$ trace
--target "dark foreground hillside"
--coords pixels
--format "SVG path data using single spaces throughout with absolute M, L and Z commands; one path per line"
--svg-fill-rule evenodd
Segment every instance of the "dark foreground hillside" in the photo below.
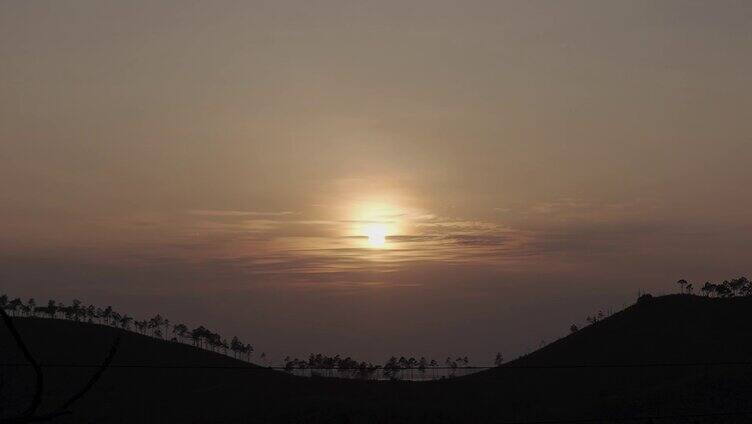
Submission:
M 294 377 L 182 344 L 163 341 L 99 325 L 33 318 L 16 318 L 17 326 L 37 359 L 44 364 L 88 365 L 101 363 L 116 333 L 124 336 L 112 364 L 95 387 L 71 408 L 75 414 L 53 422 L 134 423 L 212 422 L 235 423 L 447 423 L 564 422 L 589 418 L 595 422 L 637 422 L 674 423 L 739 423 L 752 422 L 743 412 L 752 410 L 752 364 L 752 323 L 752 298 L 712 299 L 689 296 L 667 296 L 633 306 L 527 356 L 496 369 L 463 378 L 432 382 L 374 382 L 320 378 L 309 379 Z M 33 389 L 32 372 L 28 367 L 0 367 L 0 419 L 14 414 L 26 405 Z M 45 389 L 42 411 L 54 407 L 84 384 L 94 370 L 83 367 L 45 367 Z M 0 328 L 0 363 L 24 362 L 5 327 Z

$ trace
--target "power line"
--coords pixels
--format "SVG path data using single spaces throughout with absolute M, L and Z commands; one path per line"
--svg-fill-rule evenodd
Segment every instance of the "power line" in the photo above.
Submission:
M 741 366 L 752 366 L 752 361 L 726 361 L 724 362 L 698 362 L 676 363 L 591 364 L 540 365 L 513 365 L 491 366 L 474 366 L 454 367 L 444 366 L 419 368 L 421 367 L 405 367 L 393 368 L 397 371 L 406 370 L 487 370 L 491 369 L 506 370 L 562 369 L 577 369 L 628 368 L 663 368 L 696 367 Z M 178 365 L 131 363 L 129 364 L 111 364 L 109 368 L 134 368 L 157 369 L 226 369 L 249 370 L 285 370 L 289 371 L 308 370 L 314 370 L 318 371 L 325 370 L 333 371 L 342 370 L 363 370 L 359 367 L 333 367 L 329 368 L 317 367 L 310 367 L 302 368 L 294 367 L 290 368 L 282 366 L 266 366 L 250 364 L 246 366 L 230 365 Z M 100 367 L 102 364 L 52 363 L 39 363 L 42 368 L 85 368 Z M 25 367 L 32 366 L 28 363 L 15 362 L 13 363 L 0 363 L 0 366 L 15 367 Z M 378 365 L 380 370 L 385 368 Z
M 732 412 L 728 412 L 688 414 L 664 415 L 658 415 L 634 417 L 604 417 L 576 419 L 556 419 L 533 421 L 513 421 L 515 422 L 503 421 L 496 424 L 579 424 L 613 422 L 627 422 L 655 420 L 678 419 L 709 418 L 715 418 L 737 416 L 752 415 L 752 411 L 736 411 Z

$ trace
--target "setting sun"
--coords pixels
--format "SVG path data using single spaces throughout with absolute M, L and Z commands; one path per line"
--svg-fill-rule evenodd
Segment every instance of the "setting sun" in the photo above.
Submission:
M 390 247 L 387 243 L 387 237 L 402 234 L 405 229 L 403 226 L 403 222 L 406 211 L 402 208 L 398 207 L 395 202 L 388 200 L 380 199 L 378 200 L 370 200 L 351 203 L 350 209 L 347 218 L 350 225 L 347 231 L 348 234 L 361 238 L 360 246 L 368 248 L 379 248 L 386 249 Z
M 368 239 L 368 245 L 371 247 L 382 247 L 386 244 L 387 229 L 387 225 L 380 223 L 372 223 L 364 226 L 363 230 L 364 234 Z

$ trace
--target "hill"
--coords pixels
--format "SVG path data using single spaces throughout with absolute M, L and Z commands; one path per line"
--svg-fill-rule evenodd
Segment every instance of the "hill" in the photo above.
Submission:
M 752 360 L 752 301 L 750 297 L 716 298 L 687 295 L 668 295 L 641 302 L 545 347 L 519 360 L 518 365 L 551 364 L 622 364 L 728 362 Z
M 504 366 L 466 377 L 430 382 L 384 382 L 295 377 L 182 344 L 168 342 L 97 324 L 35 318 L 16 318 L 19 331 L 40 363 L 78 366 L 45 368 L 44 408 L 50 409 L 83 385 L 95 369 L 81 366 L 100 363 L 118 333 L 123 339 L 110 367 L 89 393 L 71 408 L 75 414 L 54 422 L 154 422 L 387 423 L 428 422 L 556 422 L 595 417 L 597 422 L 617 422 L 626 417 L 680 416 L 684 418 L 665 418 L 659 422 L 748 422 L 749 417 L 736 413 L 752 409 L 752 367 L 745 363 L 752 360 L 752 298 L 714 299 L 677 294 L 641 302 Z M 28 367 L 1 367 L 2 418 L 23 407 L 32 393 L 32 373 Z M 4 327 L 0 331 L 0 361 L 5 364 L 24 361 Z

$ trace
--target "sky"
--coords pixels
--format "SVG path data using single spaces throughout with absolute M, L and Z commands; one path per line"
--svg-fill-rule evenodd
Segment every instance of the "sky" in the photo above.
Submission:
M 600 310 L 617 310 L 634 301 L 638 292 L 669 293 L 679 277 L 698 282 L 749 275 L 752 256 L 752 3 L 745 1 L 252 1 L 7 1 L 0 2 L 0 263 L 0 290 L 14 297 L 107 304 L 141 318 L 160 312 L 174 321 L 239 335 L 272 358 L 323 351 L 377 361 L 392 355 L 469 355 L 475 365 L 490 363 L 496 351 L 512 358 L 566 334 L 569 326 Z

